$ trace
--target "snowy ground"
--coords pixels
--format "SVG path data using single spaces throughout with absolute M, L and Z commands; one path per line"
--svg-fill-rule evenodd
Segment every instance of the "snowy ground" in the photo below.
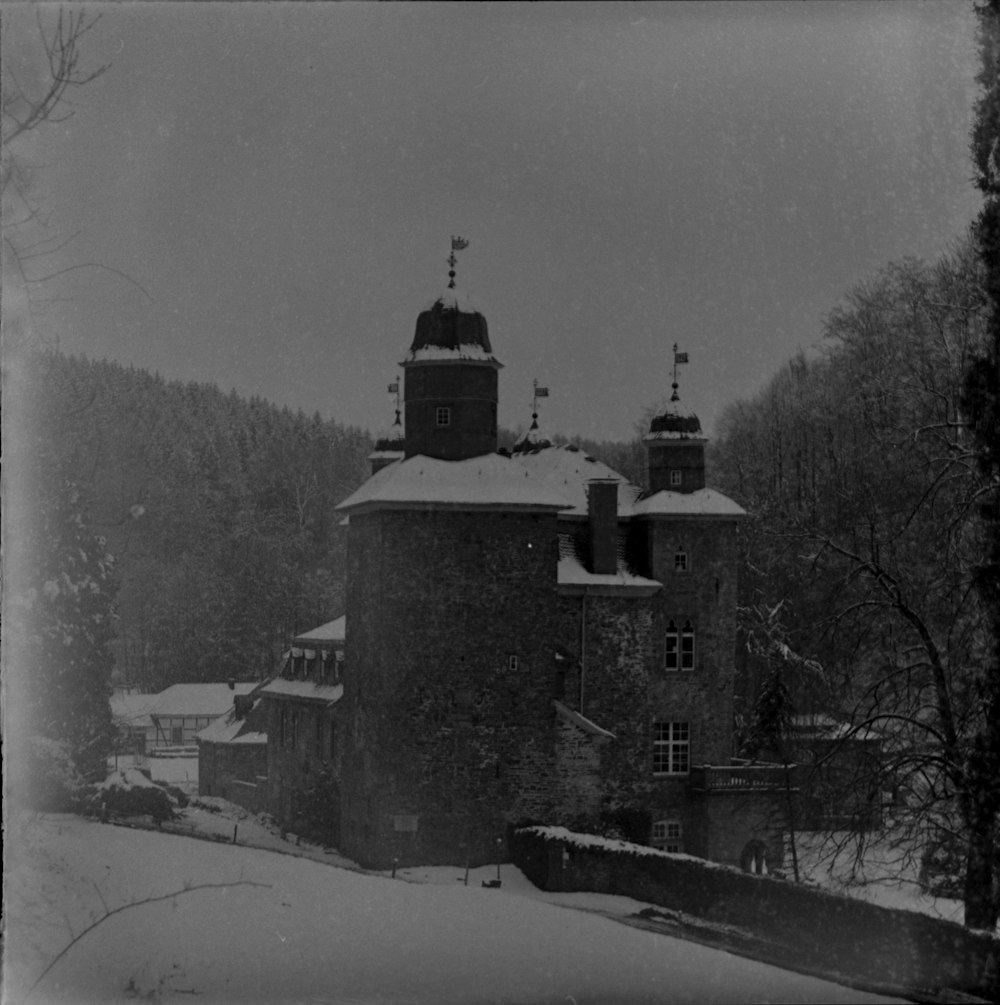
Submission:
M 482 879 L 495 877 L 495 867 L 473 871 L 467 887 L 462 869 L 409 870 L 395 880 L 270 851 L 102 824 L 69 816 L 26 815 L 8 820 L 8 930 L 4 1001 L 89 1003 L 195 995 L 202 1005 L 215 1002 L 348 1003 L 509 1003 L 864 1002 L 892 1001 L 658 934 L 627 927 L 592 911 L 634 912 L 642 906 L 631 900 L 587 894 L 549 896 L 535 889 L 510 865 L 501 866 L 502 889 L 484 889 Z M 75 937 L 79 937 L 28 996 L 26 990 Z M 112 916 L 82 936 L 85 929 L 110 911 Z
M 886 907 L 915 911 L 962 923 L 965 908 L 961 901 L 931 896 L 923 893 L 917 880 L 918 866 L 915 856 L 906 856 L 891 848 L 891 841 L 874 839 L 865 849 L 861 865 L 855 865 L 855 846 L 847 834 L 802 833 L 797 836 L 797 845 L 803 877 L 827 889 Z

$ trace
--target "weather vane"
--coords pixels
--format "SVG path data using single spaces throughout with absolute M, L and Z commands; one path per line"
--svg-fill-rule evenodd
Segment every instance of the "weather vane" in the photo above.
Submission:
M 689 357 L 687 352 L 678 352 L 678 346 L 676 342 L 673 347 L 674 364 L 673 365 L 673 376 L 671 402 L 675 402 L 679 401 L 678 388 L 678 376 L 677 369 L 679 365 L 689 364 Z
M 449 278 L 448 289 L 455 289 L 455 267 L 457 260 L 454 252 L 466 249 L 469 243 L 468 240 L 453 235 L 451 238 L 451 251 L 447 262 L 449 265 Z
M 538 382 L 536 377 L 533 381 L 532 423 L 529 429 L 534 430 L 538 429 L 537 418 L 538 420 L 537 403 L 539 398 L 548 398 L 550 389 L 546 386 L 539 386 Z
M 400 389 L 401 387 L 400 378 L 398 377 L 388 385 L 388 393 L 395 396 L 395 417 L 394 426 L 401 426 L 401 420 Z

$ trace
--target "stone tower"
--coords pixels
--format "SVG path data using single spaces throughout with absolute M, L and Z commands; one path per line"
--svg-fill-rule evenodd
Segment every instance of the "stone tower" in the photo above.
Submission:
M 498 372 L 502 365 L 493 356 L 485 318 L 453 290 L 449 290 L 418 316 L 414 337 L 407 356 L 401 363 L 405 373 L 405 399 L 406 457 L 421 455 L 452 461 L 493 453 L 497 447 Z

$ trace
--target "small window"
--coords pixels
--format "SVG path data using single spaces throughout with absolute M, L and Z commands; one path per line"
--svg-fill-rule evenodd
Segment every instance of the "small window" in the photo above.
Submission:
M 518 656 L 515 654 L 510 654 L 508 657 L 508 670 L 512 672 L 517 671 L 519 663 Z
M 652 747 L 653 767 L 653 775 L 664 775 L 687 774 L 689 770 L 690 758 L 690 727 L 688 722 L 657 721 L 653 723 Z
M 435 423 L 437 427 L 447 427 L 451 425 L 451 408 L 443 406 L 438 408 L 437 406 L 435 416 L 436 416 Z
M 669 671 L 677 670 L 679 667 L 679 645 L 680 637 L 675 623 L 672 619 L 668 624 L 665 639 L 665 669 Z
M 675 551 L 674 564 L 674 568 L 675 572 L 683 573 L 688 571 L 688 556 L 686 552 L 682 550 Z
M 683 853 L 683 834 L 681 821 L 665 820 L 653 822 L 651 841 L 652 846 L 671 853 Z
M 287 716 L 285 707 L 281 707 L 279 711 L 279 741 L 281 745 L 284 745 L 286 741 L 287 731 Z
M 682 670 L 693 670 L 695 663 L 695 631 L 691 621 L 689 620 L 685 622 L 681 635 L 681 642 L 680 665 Z
M 315 723 L 315 740 L 316 754 L 318 758 L 322 758 L 324 751 L 324 725 L 322 717 L 317 715 Z
M 682 471 L 677 469 L 672 469 L 670 472 L 670 487 L 678 487 L 682 485 Z

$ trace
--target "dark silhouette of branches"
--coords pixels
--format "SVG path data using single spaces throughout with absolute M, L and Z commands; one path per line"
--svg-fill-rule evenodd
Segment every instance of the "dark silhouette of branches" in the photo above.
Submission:
M 188 886 L 161 895 L 149 897 L 127 903 L 115 908 L 109 909 L 100 890 L 95 887 L 104 908 L 104 913 L 83 929 L 50 961 L 25 993 L 25 1001 L 29 998 L 38 986 L 59 962 L 86 936 L 114 916 L 135 908 L 168 900 L 206 889 L 228 889 L 243 886 L 270 889 L 272 885 L 249 880 L 238 880 L 233 882 L 205 883 Z

